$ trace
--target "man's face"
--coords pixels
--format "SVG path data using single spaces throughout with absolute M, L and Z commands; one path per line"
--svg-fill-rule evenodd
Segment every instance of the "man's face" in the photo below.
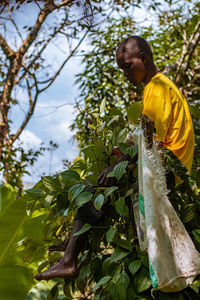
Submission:
M 145 56 L 143 56 L 143 53 L 135 53 L 129 49 L 127 49 L 125 53 L 121 52 L 116 56 L 116 60 L 119 67 L 119 68 L 123 70 L 124 74 L 128 80 L 130 82 L 135 85 L 139 85 L 142 81 L 145 81 L 146 72 L 145 63 Z

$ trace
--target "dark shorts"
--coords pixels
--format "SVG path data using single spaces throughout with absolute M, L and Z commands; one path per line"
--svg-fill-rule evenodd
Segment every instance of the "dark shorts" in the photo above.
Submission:
M 86 203 L 79 208 L 76 215 L 75 220 L 80 220 L 85 223 L 88 223 L 92 225 L 99 222 L 102 218 L 104 215 L 104 211 L 98 211 L 93 205 L 92 201 L 90 201 Z M 175 185 L 175 177 L 172 171 L 170 171 L 166 169 L 165 175 L 166 177 L 166 181 L 168 190 L 173 190 Z M 85 190 L 94 194 L 95 192 L 95 186 L 90 186 Z

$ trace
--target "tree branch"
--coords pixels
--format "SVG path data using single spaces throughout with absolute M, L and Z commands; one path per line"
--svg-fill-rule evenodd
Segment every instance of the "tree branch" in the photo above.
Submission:
M 7 43 L 4 38 L 1 34 L 0 32 L 0 46 L 8 59 L 13 59 L 15 55 L 14 51 L 11 49 Z
M 76 46 L 71 52 L 67 58 L 66 58 L 60 67 L 54 75 L 51 80 L 45 87 L 40 90 L 40 92 L 42 92 L 48 88 L 55 80 L 60 73 L 63 68 L 68 61 L 73 55 L 75 52 L 79 47 L 85 38 L 89 31 L 90 30 L 87 30 L 83 37 L 80 40 Z
M 66 5 L 70 5 L 73 4 L 74 0 L 63 0 L 62 2 L 55 5 L 57 9 L 58 8 L 59 8 Z
M 196 26 L 194 31 L 189 40 L 186 47 L 185 45 L 184 45 L 182 54 L 180 62 L 178 66 L 177 71 L 175 77 L 175 83 L 178 84 L 181 82 L 183 75 L 188 68 L 193 54 L 196 48 L 200 41 L 200 21 L 199 21 Z
M 29 70 L 32 67 L 36 60 L 40 57 L 42 53 L 48 45 L 52 39 L 56 36 L 59 31 L 60 33 L 60 30 L 64 27 L 65 23 L 62 23 L 56 31 L 54 31 L 54 33 L 46 40 L 48 41 L 45 41 L 43 46 L 37 54 L 28 65 L 29 66 L 25 66 L 27 67 L 25 68 Z M 20 77 L 16 79 L 15 84 L 17 84 L 23 79 L 27 72 L 26 69 L 21 75 Z
M 32 115 L 33 115 L 34 111 L 37 101 L 39 93 L 37 82 L 36 75 L 29 72 L 31 76 L 33 76 L 35 84 L 36 91 L 35 95 L 34 100 L 33 100 L 31 92 L 31 88 L 29 84 L 28 79 L 26 79 L 27 85 L 28 94 L 29 100 L 29 110 L 25 118 L 20 127 L 17 131 L 16 134 L 11 136 L 12 143 L 14 143 L 17 138 L 18 140 L 18 138 L 26 126 Z

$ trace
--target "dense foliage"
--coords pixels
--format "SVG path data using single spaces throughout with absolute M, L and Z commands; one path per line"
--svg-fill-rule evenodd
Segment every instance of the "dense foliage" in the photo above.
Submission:
M 75 160 L 69 169 L 52 177 L 46 176 L 22 197 L 15 200 L 15 192 L 9 185 L 1 187 L 3 198 L 0 219 L 0 226 L 5 228 L 0 235 L 1 244 L 0 255 L 0 290 L 2 295 L 6 294 L 8 299 L 24 299 L 33 284 L 33 273 L 43 271 L 61 258 L 62 252 L 59 246 L 51 246 L 67 240 L 77 208 L 91 199 L 97 209 L 105 211 L 105 218 L 94 227 L 86 223 L 78 235 L 87 235 L 85 247 L 79 257 L 79 275 L 77 279 L 69 280 L 55 279 L 46 284 L 39 284 L 28 294 L 27 299 L 83 299 L 106 300 L 152 299 L 147 254 L 139 250 L 132 211 L 132 202 L 138 194 L 137 169 L 136 160 L 137 150 L 135 146 L 128 147 L 124 142 L 128 131 L 132 129 L 141 113 L 141 91 L 130 86 L 116 67 L 114 51 L 122 39 L 131 34 L 140 34 L 152 42 L 156 64 L 162 72 L 166 72 L 181 87 L 189 102 L 194 124 L 196 140 L 194 162 L 190 177 L 177 161 L 168 152 L 164 153 L 167 165 L 185 181 L 177 186 L 169 195 L 172 203 L 199 251 L 200 251 L 200 228 L 199 224 L 200 208 L 200 153 L 199 144 L 200 134 L 199 121 L 200 117 L 199 108 L 200 91 L 199 86 L 199 40 L 197 39 L 194 51 L 190 53 L 191 43 L 195 41 L 195 31 L 200 19 L 199 4 L 194 1 L 186 1 L 184 7 L 178 7 L 176 1 L 166 1 L 167 9 L 163 8 L 161 4 L 153 7 L 155 14 L 159 11 L 159 18 L 156 29 L 151 26 L 143 28 L 136 27 L 130 17 L 117 20 L 110 18 L 109 24 L 99 31 L 93 31 L 90 35 L 92 50 L 84 55 L 85 71 L 77 76 L 81 86 L 80 104 L 77 104 L 79 112 L 73 127 L 77 129 L 76 137 L 82 149 L 80 157 Z M 112 187 L 98 187 L 97 182 L 98 176 L 105 168 L 117 159 L 111 155 L 113 146 L 119 146 L 122 152 L 127 153 L 132 157 L 131 163 L 123 162 L 118 164 L 110 175 L 114 178 Z M 200 281 L 198 277 L 191 286 L 179 293 L 166 294 L 158 291 L 154 292 L 155 299 L 200 299 L 199 293 Z M 91 185 L 96 186 L 94 195 L 85 189 Z M 10 290 L 6 289 L 10 282 L 15 282 Z

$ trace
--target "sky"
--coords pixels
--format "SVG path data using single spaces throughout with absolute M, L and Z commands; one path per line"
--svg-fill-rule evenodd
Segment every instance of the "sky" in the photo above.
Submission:
M 62 160 L 67 160 L 72 161 L 79 155 L 79 150 L 73 138 L 74 133 L 70 131 L 69 127 L 72 123 L 76 115 L 76 111 L 74 110 L 75 98 L 77 98 L 80 92 L 77 85 L 74 85 L 75 75 L 83 70 L 84 66 L 82 65 L 80 56 L 74 56 L 68 62 L 52 86 L 40 95 L 37 104 L 34 115 L 31 119 L 21 135 L 20 140 L 16 142 L 16 147 L 22 143 L 25 149 L 33 148 L 35 151 L 39 148 L 42 142 L 47 147 L 50 140 L 59 145 L 58 149 L 52 152 L 46 152 L 38 160 L 33 167 L 29 167 L 30 176 L 24 175 L 24 182 L 34 183 L 38 181 L 42 175 L 52 175 L 64 169 Z M 38 13 L 37 7 L 32 7 L 28 5 L 18 12 L 13 16 L 23 35 L 22 27 L 28 24 L 30 27 Z M 11 127 L 14 132 L 22 122 L 27 106 L 27 94 L 21 91 L 20 98 L 20 105 L 11 110 L 10 115 L 12 122 Z M 45 58 L 52 64 L 54 69 L 61 64 L 63 59 L 66 54 L 58 50 L 53 44 L 46 49 Z M 139 22 L 144 22 L 148 17 L 148 12 L 140 9 L 136 8 L 133 16 Z M 20 40 L 11 38 L 9 43 L 14 47 L 20 43 Z M 66 39 L 59 38 L 59 46 L 65 49 Z M 89 50 L 89 45 L 87 39 L 82 45 L 80 49 Z M 11 25 L 7 25 L 7 29 L 10 33 L 11 37 L 14 30 Z M 53 16 L 46 20 L 49 25 L 53 21 Z

